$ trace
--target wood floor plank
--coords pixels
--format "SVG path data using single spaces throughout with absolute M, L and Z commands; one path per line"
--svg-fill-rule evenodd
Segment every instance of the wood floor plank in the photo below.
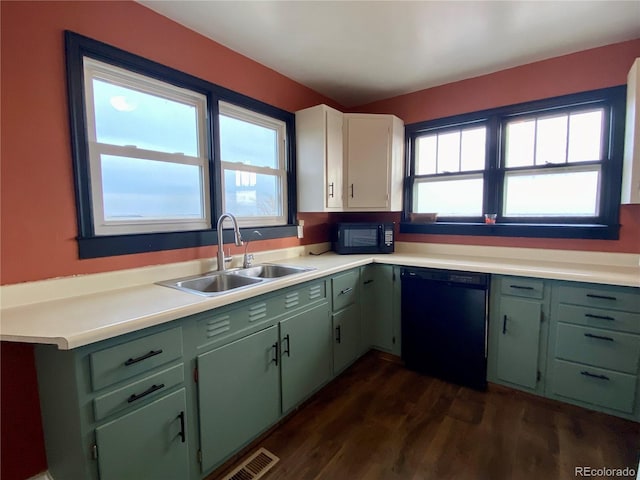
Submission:
M 482 480 L 575 479 L 575 466 L 637 468 L 640 443 L 640 424 L 497 386 L 482 392 L 451 384 L 407 370 L 400 363 L 388 361 L 374 352 L 370 352 L 314 397 L 259 443 L 279 457 L 281 461 L 263 478 L 271 480 Z

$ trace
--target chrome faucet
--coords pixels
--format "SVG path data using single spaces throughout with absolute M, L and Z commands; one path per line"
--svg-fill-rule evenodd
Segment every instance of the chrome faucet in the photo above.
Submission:
M 225 258 L 224 251 L 223 229 L 222 228 L 225 218 L 228 218 L 232 221 L 234 230 L 234 240 L 236 246 L 242 246 L 243 244 L 241 234 L 235 217 L 229 213 L 223 213 L 219 218 L 217 224 L 217 239 L 218 243 L 217 260 L 217 271 L 225 271 L 225 262 L 230 262 L 233 258 L 230 256 Z
M 243 268 L 247 268 L 251 266 L 254 259 L 254 255 L 252 254 L 247 253 L 248 249 L 249 241 L 244 242 L 245 246 L 243 260 Z M 255 240 L 255 236 L 260 236 L 261 238 L 262 234 L 257 230 L 255 230 L 252 232 L 254 236 L 253 240 L 254 238 Z

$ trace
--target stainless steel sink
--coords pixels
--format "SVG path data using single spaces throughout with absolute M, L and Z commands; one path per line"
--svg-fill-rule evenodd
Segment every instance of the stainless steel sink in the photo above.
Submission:
M 211 272 L 205 274 L 158 282 L 159 285 L 175 288 L 183 291 L 206 296 L 216 296 L 240 289 L 249 287 L 282 277 L 314 270 L 314 268 L 289 266 L 276 264 L 263 264 L 247 268 L 228 270 L 221 272 Z
M 245 277 L 250 277 L 268 279 L 279 278 L 285 276 L 301 273 L 313 270 L 313 268 L 291 266 L 275 264 L 264 264 L 228 272 Z

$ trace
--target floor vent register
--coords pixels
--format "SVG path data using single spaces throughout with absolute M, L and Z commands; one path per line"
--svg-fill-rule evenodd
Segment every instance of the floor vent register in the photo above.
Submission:
M 266 474 L 279 460 L 279 458 L 264 448 L 261 448 L 246 459 L 236 468 L 221 480 L 257 480 Z

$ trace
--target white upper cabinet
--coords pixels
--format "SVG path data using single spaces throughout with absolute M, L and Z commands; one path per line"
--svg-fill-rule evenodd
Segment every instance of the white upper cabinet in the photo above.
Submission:
M 404 126 L 400 119 L 391 115 L 359 114 L 345 114 L 344 119 L 346 170 L 345 194 L 347 210 L 398 211 L 402 210 L 403 158 Z
M 361 114 L 344 114 L 324 104 L 296 112 L 297 172 L 298 212 L 346 211 L 398 211 L 402 209 L 404 126 L 400 119 L 391 115 Z
M 627 101 L 623 174 L 621 203 L 626 204 L 636 204 L 640 203 L 640 70 L 640 58 L 637 58 L 634 63 L 628 75 L 627 92 Z
M 342 196 L 343 192 L 343 113 L 325 105 L 319 105 L 296 112 L 296 129 L 298 212 L 341 211 L 343 206 Z

